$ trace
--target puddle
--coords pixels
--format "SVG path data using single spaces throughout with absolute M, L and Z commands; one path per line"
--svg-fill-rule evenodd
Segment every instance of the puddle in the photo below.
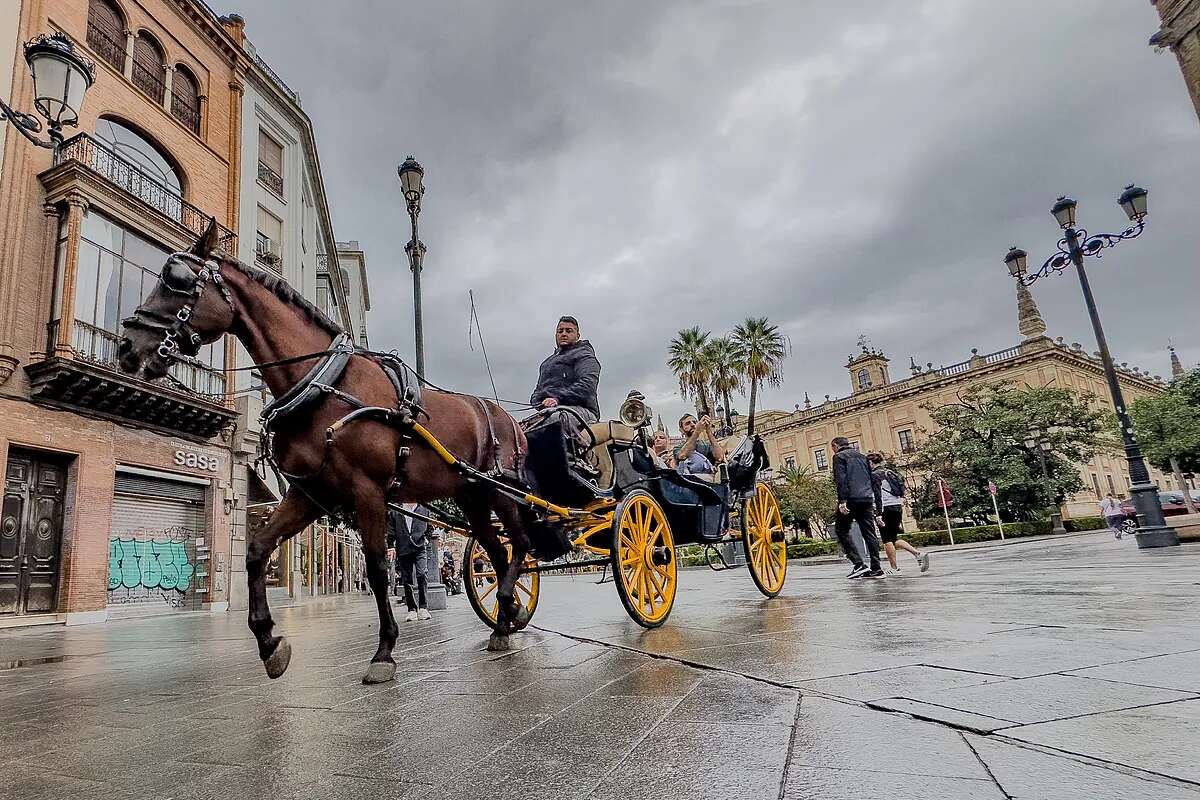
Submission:
M 15 669 L 28 666 L 50 663 L 60 663 L 71 656 L 54 656 L 56 657 L 34 658 L 6 661 L 0 661 L 0 670 L 6 670 Z

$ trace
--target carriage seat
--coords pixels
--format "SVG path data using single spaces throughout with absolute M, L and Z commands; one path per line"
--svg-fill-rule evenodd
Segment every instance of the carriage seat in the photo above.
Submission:
M 610 449 L 610 445 L 632 445 L 636 439 L 637 429 L 616 421 L 592 423 L 589 427 L 595 443 L 588 455 L 588 463 L 600 473 L 596 482 L 600 489 L 607 491 L 612 488 L 614 477 L 614 467 Z

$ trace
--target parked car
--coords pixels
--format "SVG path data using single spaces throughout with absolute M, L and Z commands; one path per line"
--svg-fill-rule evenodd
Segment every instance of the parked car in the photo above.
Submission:
M 1169 490 L 1157 492 L 1164 517 L 1187 514 L 1188 512 L 1182 492 Z M 1127 532 L 1131 532 L 1137 527 L 1136 510 L 1131 499 L 1126 499 L 1121 504 L 1121 509 L 1124 519 L 1121 528 Z M 1191 495 L 1195 506 L 1200 509 L 1200 491 L 1192 491 Z

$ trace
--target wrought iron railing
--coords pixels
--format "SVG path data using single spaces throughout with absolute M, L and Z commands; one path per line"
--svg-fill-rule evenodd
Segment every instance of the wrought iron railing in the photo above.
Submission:
M 74 320 L 72 330 L 72 345 L 77 359 L 115 370 L 118 370 L 118 351 L 121 338 L 119 335 L 78 320 Z M 226 379 L 223 372 L 215 369 L 195 366 L 177 361 L 170 367 L 170 375 L 190 390 L 213 400 L 222 400 L 226 389 Z M 178 384 L 164 377 L 155 383 L 171 388 L 178 388 Z M 50 324 L 51 342 L 56 338 L 59 321 Z
M 97 56 L 120 72 L 124 69 L 126 42 L 125 37 L 98 24 L 93 21 L 89 20 L 87 27 L 86 42 L 88 46 Z
M 298 93 L 291 89 L 273 69 L 260 57 L 256 54 L 254 57 L 254 61 L 275 84 L 280 88 L 298 105 L 300 105 L 300 99 Z
M 75 160 L 157 211 L 185 227 L 198 236 L 204 233 L 212 217 L 184 200 L 179 193 L 146 173 L 134 163 L 123 158 L 106 144 L 82 132 L 64 143 L 56 155 L 56 164 Z M 236 234 L 218 223 L 219 241 L 227 253 L 236 253 Z
M 283 197 L 284 188 L 282 176 L 266 163 L 260 160 L 258 164 L 258 179 L 279 196 Z
M 161 104 L 165 93 L 165 83 L 162 68 L 152 69 L 134 60 L 132 64 L 131 78 L 134 85 L 150 96 L 157 102 Z
M 193 98 L 186 98 L 172 92 L 171 114 L 186 127 L 198 135 L 200 131 L 200 111 L 198 106 L 193 102 Z

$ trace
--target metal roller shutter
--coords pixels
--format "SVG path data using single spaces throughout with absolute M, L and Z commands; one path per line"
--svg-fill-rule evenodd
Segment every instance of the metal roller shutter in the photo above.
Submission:
M 196 591 L 199 571 L 204 572 L 197 560 L 196 538 L 205 536 L 204 486 L 117 472 L 109 557 L 108 602 L 111 614 L 125 607 L 136 614 L 157 610 L 189 610 L 199 606 L 202 596 Z

